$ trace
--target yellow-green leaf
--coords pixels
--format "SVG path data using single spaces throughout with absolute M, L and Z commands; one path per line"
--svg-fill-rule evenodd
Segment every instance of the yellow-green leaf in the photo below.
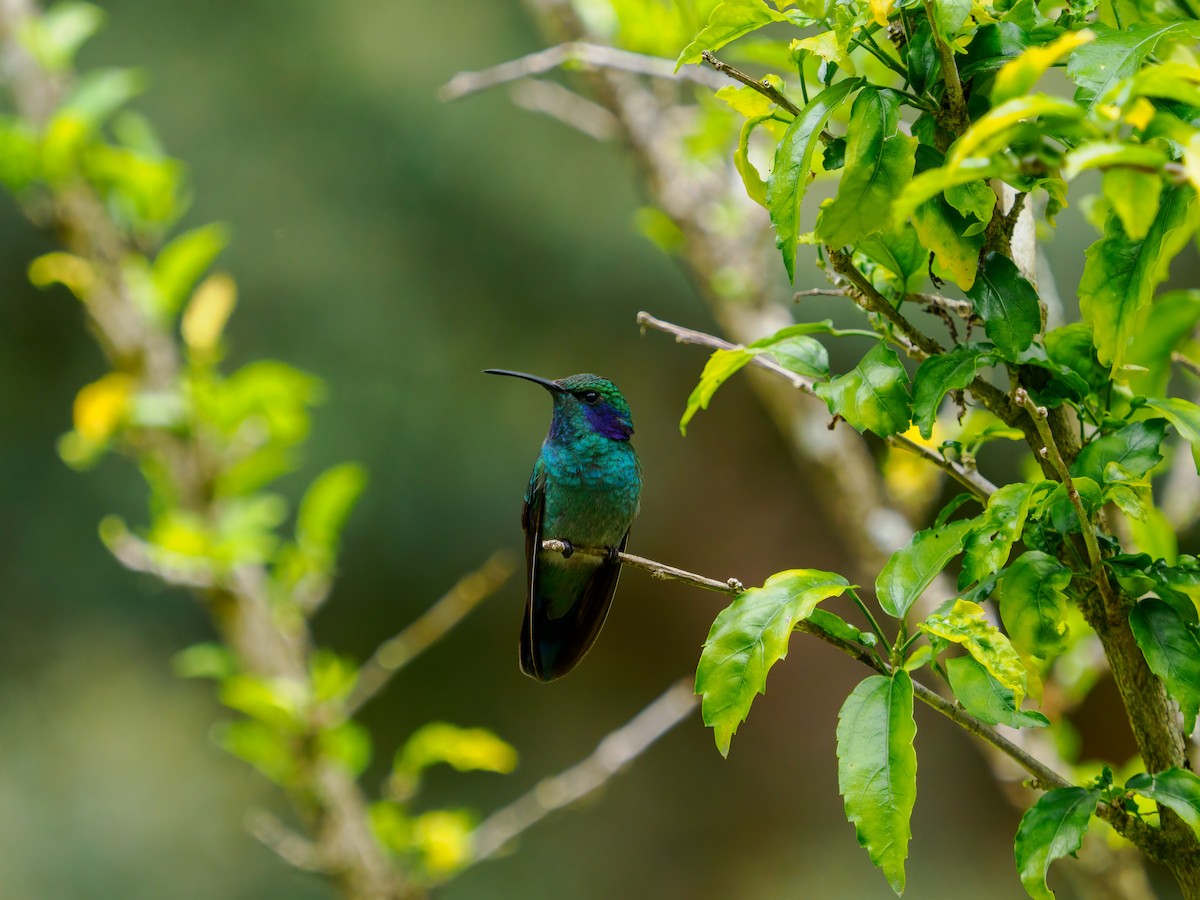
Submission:
M 989 621 L 983 610 L 978 604 L 959 598 L 948 613 L 930 615 L 920 626 L 923 631 L 961 646 L 1004 686 L 1013 691 L 1015 706 L 1019 707 L 1028 690 L 1026 668 L 1007 637 Z

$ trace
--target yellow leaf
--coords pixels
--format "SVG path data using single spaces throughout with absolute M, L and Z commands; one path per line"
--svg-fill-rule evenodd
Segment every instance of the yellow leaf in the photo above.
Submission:
M 237 294 L 235 281 L 226 274 L 215 274 L 205 279 L 195 291 L 182 317 L 181 330 L 185 342 L 192 351 L 207 353 L 215 349 L 226 323 L 236 304 Z
M 419 816 L 412 822 L 412 842 L 421 851 L 427 871 L 436 875 L 449 875 L 461 868 L 469 859 L 472 848 L 472 835 L 473 823 L 469 814 L 460 811 L 436 810 Z
M 82 388 L 74 400 L 73 417 L 75 430 L 85 439 L 94 444 L 100 444 L 108 440 L 124 420 L 128 411 L 130 398 L 136 386 L 136 380 L 126 373 L 110 373 L 97 381 Z
M 1026 94 L 1046 70 L 1077 47 L 1094 39 L 1094 33 L 1085 29 L 1077 32 L 1068 32 L 1046 45 L 1030 47 L 1004 66 L 997 72 L 992 90 L 992 104 L 998 105 L 1010 99 Z
M 1184 174 L 1187 179 L 1196 190 L 1200 192 L 1200 132 L 1192 137 L 1184 147 L 1182 160 Z
M 980 605 L 959 598 L 948 614 L 930 615 L 921 627 L 926 632 L 962 646 L 1001 684 L 1013 691 L 1015 704 L 1018 709 L 1024 697 L 1029 691 L 1026 667 L 1007 637 L 990 622 Z
M 1155 106 L 1144 97 L 1138 97 L 1123 116 L 1123 121 L 1138 130 L 1144 130 L 1155 116 L 1156 110 Z
M 44 288 L 57 283 L 66 286 L 80 301 L 86 301 L 94 281 L 94 273 L 90 265 L 81 258 L 65 252 L 52 252 L 38 257 L 30 264 L 28 275 L 31 283 L 40 288 Z
M 871 9 L 876 23 L 883 27 L 888 27 L 888 18 L 893 6 L 893 0 L 871 0 Z
M 924 510 L 930 502 L 936 499 L 943 474 L 941 470 L 916 454 L 894 446 L 889 446 L 883 464 L 883 472 L 888 491 L 904 510 L 916 513 Z M 926 446 L 938 448 L 947 436 L 940 422 L 934 421 L 931 440 L 927 442 L 922 438 L 918 426 L 913 426 L 903 436 Z
M 856 67 L 849 53 L 848 44 L 840 43 L 835 31 L 828 31 L 801 39 L 793 39 L 788 49 L 794 54 L 803 51 L 810 52 L 828 62 L 836 62 L 848 75 L 856 75 Z

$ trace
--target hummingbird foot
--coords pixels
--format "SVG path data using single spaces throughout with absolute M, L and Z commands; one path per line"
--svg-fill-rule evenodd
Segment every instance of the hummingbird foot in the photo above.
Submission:
M 563 559 L 568 559 L 575 553 L 575 548 L 571 542 L 560 538 L 560 542 L 563 546 L 561 553 Z
M 606 561 L 611 564 L 619 564 L 619 552 L 617 548 L 611 546 L 607 548 Z

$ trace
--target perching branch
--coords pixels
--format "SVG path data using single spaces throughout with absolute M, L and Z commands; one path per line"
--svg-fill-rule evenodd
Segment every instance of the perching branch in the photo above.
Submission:
M 693 692 L 693 679 L 689 677 L 678 681 L 626 724 L 603 738 L 591 755 L 558 775 L 542 780 L 531 790 L 512 803 L 489 816 L 474 830 L 472 864 L 493 857 L 521 834 L 549 815 L 598 791 L 662 736 L 689 715 L 699 703 Z
M 380 646 L 360 669 L 356 688 L 347 702 L 347 714 L 351 715 L 379 693 L 398 671 L 444 636 L 505 582 L 515 567 L 508 554 L 497 552 L 477 570 L 462 577 L 414 622 Z
M 440 89 L 439 96 L 443 101 L 451 101 L 501 85 L 550 72 L 570 62 L 600 69 L 611 69 L 668 80 L 689 81 L 713 88 L 723 86 L 723 80 L 698 67 L 686 67 L 675 73 L 673 61 L 581 41 L 570 41 L 476 72 L 462 72 L 457 74 Z
M 717 71 L 757 91 L 794 116 L 799 116 L 803 110 L 780 91 L 765 80 L 759 80 L 724 62 L 717 58 L 712 52 L 705 50 L 702 54 L 702 58 Z
M 888 440 L 891 444 L 912 453 L 941 468 L 983 502 L 996 490 L 995 486 L 978 472 L 946 458 L 905 435 L 894 435 Z M 738 346 L 715 336 L 673 324 L 657 318 L 644 311 L 637 314 L 637 322 L 644 328 L 648 327 L 673 335 L 678 343 L 691 344 L 720 349 L 737 349 Z M 780 365 L 768 355 L 758 354 L 751 359 L 751 363 L 785 379 L 802 392 L 819 399 L 813 388 L 813 381 Z
M 614 555 L 622 564 L 648 571 L 653 579 L 681 581 L 706 590 L 737 595 L 746 589 L 736 577 L 721 581 L 711 579 L 629 553 L 618 552 Z M 559 540 L 549 539 L 542 542 L 543 550 L 561 553 L 565 556 L 577 553 L 582 555 L 605 558 L 609 556 L 609 549 L 600 547 L 578 547 Z

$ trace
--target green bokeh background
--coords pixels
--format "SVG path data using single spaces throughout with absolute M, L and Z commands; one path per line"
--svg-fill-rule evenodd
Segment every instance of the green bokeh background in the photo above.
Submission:
M 365 463 L 373 480 L 347 531 L 340 583 L 315 624 L 322 642 L 361 659 L 498 547 L 519 552 L 518 508 L 529 468 L 548 421 L 549 403 L 534 386 L 481 377 L 479 369 L 497 365 L 552 376 L 595 370 L 617 381 L 632 403 L 648 488 L 631 547 L 657 559 L 750 584 L 791 565 L 837 569 L 845 564 L 767 419 L 736 380 L 682 439 L 675 424 L 704 355 L 636 329 L 638 309 L 706 328 L 712 324 L 674 265 L 634 232 L 632 217 L 641 201 L 622 153 L 513 106 L 502 92 L 442 106 L 435 88 L 460 69 L 482 67 L 537 48 L 538 39 L 515 2 L 117 1 L 107 30 L 82 53 L 81 65 L 144 65 L 154 86 L 137 104 L 191 169 L 196 198 L 186 222 L 227 221 L 235 236 L 220 265 L 239 280 L 241 303 L 229 330 L 233 365 L 267 355 L 322 375 L 330 387 L 303 470 L 282 483 L 293 500 L 321 467 L 350 458 Z M 168 671 L 173 652 L 211 636 L 205 617 L 186 595 L 120 569 L 99 544 L 95 525 L 111 511 L 142 522 L 143 487 L 122 459 L 79 476 L 54 454 L 77 388 L 105 371 L 75 302 L 62 291 L 36 292 L 24 282 L 24 263 L 51 245 L 1 199 L 0 358 L 0 895 L 17 898 L 240 898 L 329 896 L 322 881 L 290 871 L 243 831 L 246 808 L 278 804 L 270 785 L 207 740 L 219 709 L 208 684 L 178 681 Z M 517 853 L 471 870 L 443 892 L 447 898 L 891 897 L 842 816 L 833 755 L 837 708 L 862 673 L 814 642 L 798 641 L 723 761 L 696 715 L 667 737 L 598 798 L 529 832 Z M 603 639 L 577 674 L 549 687 L 522 678 L 515 664 L 522 589 L 518 576 L 455 633 L 412 666 L 364 714 L 377 740 L 373 787 L 396 744 L 428 719 L 490 727 L 517 745 L 523 761 L 514 776 L 435 774 L 423 803 L 492 810 L 577 759 L 693 665 L 720 599 L 627 572 Z M 1002 798 L 967 737 L 919 710 L 919 793 L 910 863 L 912 897 L 1021 897 L 1009 850 L 1018 817 Z

